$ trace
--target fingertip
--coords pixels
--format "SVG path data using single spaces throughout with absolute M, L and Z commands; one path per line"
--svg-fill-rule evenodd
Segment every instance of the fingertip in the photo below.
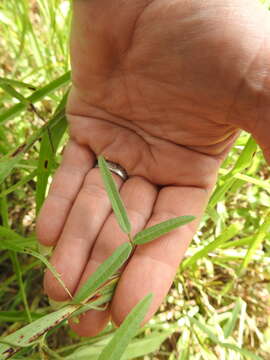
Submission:
M 112 321 L 119 327 L 126 317 L 135 306 L 146 296 L 151 293 L 154 295 L 142 325 L 148 322 L 158 309 L 169 290 L 175 274 L 176 269 L 167 264 L 166 264 L 147 256 L 139 255 L 135 253 L 127 266 L 120 279 L 114 296 L 112 302 L 111 311 Z
M 130 310 L 125 312 L 123 311 L 112 311 L 111 317 L 112 316 L 111 320 L 115 327 L 119 328 L 122 324 L 132 309 L 132 307 Z M 149 323 L 148 322 L 152 317 L 156 311 L 153 311 L 149 310 L 144 319 L 140 325 L 142 328 L 145 324 Z M 134 308 L 136 305 L 135 303 Z
M 74 290 L 70 288 L 70 287 L 66 285 L 61 276 L 61 273 L 58 272 L 59 275 L 63 282 L 62 286 L 59 281 L 56 278 L 51 271 L 47 269 L 45 272 L 43 283 L 43 286 L 45 294 L 51 299 L 57 302 L 61 302 L 65 301 L 70 300 L 70 293 L 72 294 Z M 66 286 L 66 289 L 63 287 Z
M 81 146 L 70 140 L 65 149 L 61 164 L 54 175 L 48 196 L 42 207 L 38 216 L 36 227 L 36 232 L 39 242 L 46 246 L 53 246 L 57 241 L 65 224 L 66 220 L 79 191 L 88 172 L 93 167 L 95 160 L 94 156 L 88 148 Z
M 110 316 L 110 312 L 109 309 L 105 309 L 107 310 L 101 311 L 91 310 L 79 316 L 79 321 L 78 323 L 71 319 L 69 320 L 69 324 L 72 330 L 78 335 L 82 337 L 92 337 L 96 336 L 103 330 L 104 330 L 109 321 Z
M 51 201 L 49 205 L 46 201 L 40 212 L 37 219 L 36 228 L 36 232 L 37 238 L 40 243 L 45 246 L 54 246 L 56 243 L 61 232 L 64 220 L 62 215 L 57 212 L 57 203 L 53 204 Z
M 142 300 L 143 300 L 144 296 L 140 296 L 142 297 L 134 297 L 132 301 L 126 306 L 122 306 L 124 305 L 122 303 L 121 306 L 113 304 L 112 305 L 111 316 L 111 320 L 112 322 L 117 328 L 120 327 L 126 318 L 136 305 Z M 154 305 L 153 300 L 152 301 L 143 321 L 142 322 L 140 326 L 142 327 L 143 326 L 150 320 L 157 310 L 157 306 Z M 115 301 L 118 302 L 118 300 Z

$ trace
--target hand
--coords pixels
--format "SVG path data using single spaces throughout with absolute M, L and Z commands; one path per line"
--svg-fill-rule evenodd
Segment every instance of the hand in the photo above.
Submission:
M 241 128 L 253 132 L 263 146 L 267 144 L 265 136 L 266 107 L 270 85 L 268 80 L 270 51 L 265 40 L 270 33 L 268 12 L 254 0 L 246 1 L 232 0 L 224 2 L 209 1 L 157 0 L 92 0 L 75 0 L 74 5 L 74 21 L 71 41 L 73 77 L 73 85 L 67 109 L 71 139 L 65 151 L 62 163 L 55 176 L 47 199 L 38 219 L 37 230 L 40 241 L 55 248 L 51 261 L 62 277 L 69 290 L 74 293 L 96 268 L 126 239 L 116 223 L 98 169 L 93 168 L 97 156 L 102 153 L 107 159 L 119 164 L 127 170 L 130 179 L 123 183 L 119 177 L 114 176 L 131 220 L 134 234 L 144 228 L 176 216 L 196 215 L 196 221 L 137 249 L 124 270 L 110 307 L 104 312 L 91 311 L 83 316 L 79 324 L 70 324 L 79 335 L 93 336 L 103 329 L 111 315 L 114 323 L 119 324 L 138 301 L 150 292 L 156 294 L 147 318 L 151 317 L 170 288 L 178 266 L 192 238 L 215 183 L 218 169 Z M 45 277 L 45 290 L 52 299 L 63 301 L 68 296 L 48 270 Z

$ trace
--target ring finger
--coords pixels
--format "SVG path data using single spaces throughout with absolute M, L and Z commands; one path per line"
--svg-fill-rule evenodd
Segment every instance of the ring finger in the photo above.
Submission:
M 93 168 L 88 173 L 73 205 L 51 259 L 51 262 L 61 276 L 66 286 L 72 294 L 75 290 L 79 280 L 87 262 L 93 245 L 103 224 L 111 211 L 111 206 L 100 175 L 99 169 Z M 53 299 L 57 301 L 64 301 L 68 299 L 68 295 L 50 271 L 46 270 L 44 281 L 45 292 Z M 113 175 L 118 187 L 122 184 L 121 178 L 117 175 Z

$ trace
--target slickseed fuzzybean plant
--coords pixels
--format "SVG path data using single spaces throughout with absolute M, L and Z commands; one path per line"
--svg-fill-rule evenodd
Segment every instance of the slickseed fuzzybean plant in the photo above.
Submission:
M 127 242 L 118 247 L 113 254 L 105 262 L 100 265 L 96 271 L 85 283 L 73 297 L 63 283 L 60 276 L 52 266 L 50 266 L 51 270 L 61 284 L 71 297 L 71 301 L 62 308 L 39 319 L 0 340 L 0 354 L 3 359 L 9 358 L 22 348 L 29 346 L 35 346 L 40 344 L 39 338 L 58 325 L 63 321 L 71 317 L 77 317 L 85 311 L 93 309 L 100 309 L 102 312 L 102 306 L 106 305 L 111 298 L 119 275 L 119 270 L 128 260 L 134 246 L 148 243 L 178 227 L 186 224 L 195 218 L 192 216 L 183 216 L 169 220 L 146 229 L 136 234 L 133 240 L 131 236 L 131 225 L 126 211 L 109 169 L 104 158 L 100 156 L 98 162 L 109 198 L 116 217 L 121 228 L 127 235 Z M 102 351 L 98 358 L 106 360 L 112 359 L 116 360 L 121 358 L 129 343 L 136 334 L 140 325 L 144 318 L 151 302 L 152 296 L 150 293 L 134 308 L 117 331 L 111 340 Z M 23 249 L 22 250 L 44 260 L 47 265 L 49 264 L 43 257 L 32 250 Z
M 174 219 L 155 228 L 130 236 L 130 224 L 110 180 L 103 175 L 126 241 L 106 260 L 77 293 L 70 292 L 65 283 L 63 274 L 58 273 L 49 261 L 49 250 L 38 246 L 35 234 L 35 219 L 44 202 L 52 178 L 61 161 L 63 149 L 68 139 L 65 110 L 71 82 L 68 42 L 72 15 L 69 0 L 10 0 L 0 1 L 0 360 L 8 358 L 34 360 L 46 359 L 87 360 L 107 359 L 138 360 L 244 360 L 248 359 L 265 360 L 269 358 L 270 348 L 269 294 L 270 262 L 269 212 L 270 200 L 269 169 L 255 140 L 246 132 L 241 133 L 218 172 L 217 182 L 196 233 L 177 272 L 171 289 L 154 317 L 140 329 L 141 324 L 154 299 L 152 293 L 141 299 L 118 330 L 111 322 L 98 336 L 83 338 L 74 333 L 68 325 L 70 318 L 76 324 L 87 310 L 106 311 L 122 270 L 133 254 L 134 249 L 140 250 L 143 243 L 179 224 L 185 219 Z M 196 37 L 203 35 L 199 28 L 192 26 L 180 33 L 182 48 L 171 42 L 169 49 L 191 53 L 194 48 L 189 36 L 195 36 L 195 44 L 203 46 L 196 54 L 206 60 L 202 65 L 192 67 L 192 72 L 184 70 L 180 86 L 187 86 L 181 93 L 186 101 L 186 91 L 193 80 L 200 94 L 193 101 L 204 106 L 207 102 L 204 96 L 210 91 L 210 101 L 217 111 L 223 94 L 228 91 L 233 100 L 236 96 L 228 88 L 229 76 L 224 76 L 222 82 L 218 81 L 215 65 L 222 64 L 235 71 L 238 57 L 228 57 L 222 52 L 230 42 L 196 42 Z M 240 21 L 226 27 L 231 39 L 240 38 L 242 46 L 238 47 L 240 58 L 247 50 L 254 61 L 245 75 L 242 64 L 235 73 L 249 76 L 247 81 L 240 82 L 244 87 L 265 72 L 252 72 L 253 67 L 265 52 L 259 48 L 256 58 L 252 49 L 255 39 L 244 35 L 243 24 L 248 22 L 247 12 L 252 0 L 234 1 L 219 2 L 208 0 L 213 5 L 212 22 L 205 22 L 206 35 L 226 32 L 221 23 L 226 17 L 218 17 L 216 11 L 234 2 L 229 18 L 239 12 Z M 55 282 L 68 298 L 67 303 L 53 304 L 44 293 L 42 283 L 44 268 L 53 274 Z M 142 61 L 141 71 L 148 70 L 152 74 L 160 49 L 171 39 L 169 35 L 162 44 L 154 33 L 155 52 Z M 167 103 L 172 89 L 164 91 L 165 82 L 153 84 L 160 97 L 158 105 L 166 104 L 165 111 L 170 109 Z M 215 79 L 207 78 L 205 88 L 197 85 L 206 66 Z M 258 102 L 247 108 L 241 119 L 248 119 Z M 262 23 L 255 26 L 255 11 L 249 19 L 253 29 L 262 29 Z M 167 25 L 160 27 L 166 37 L 173 22 L 167 20 Z M 209 2 L 191 0 L 184 5 L 202 5 Z M 93 97 L 98 91 L 96 85 L 89 81 Z M 169 66 L 157 75 L 168 74 L 174 67 Z M 120 93 L 111 91 L 109 98 L 118 99 Z M 197 57 L 192 55 L 185 64 L 187 68 Z M 171 52 L 166 52 L 159 65 L 166 62 Z M 215 57 L 210 54 L 218 47 L 216 63 L 211 62 Z M 267 10 L 270 5 L 270 0 L 261 0 Z M 110 34 L 118 31 L 115 26 L 107 28 Z M 159 17 L 153 15 L 150 22 L 152 26 Z M 105 162 L 100 158 L 100 169 L 104 170 Z M 155 0 L 159 5 L 171 2 Z M 161 16 L 166 23 L 166 13 L 162 11 Z M 199 18 L 203 19 L 206 12 L 202 11 Z M 138 35 L 139 40 L 144 40 L 145 36 Z M 170 81 L 175 81 L 177 76 L 173 75 Z M 114 20 L 119 23 L 121 19 L 117 16 Z M 129 1 L 135 6 L 138 1 Z M 97 5 L 105 0 L 97 0 Z M 74 53 L 78 60 L 78 50 Z M 180 99 L 177 91 L 177 104 Z M 119 30 L 120 35 L 127 33 Z M 180 237 L 176 242 L 181 245 Z

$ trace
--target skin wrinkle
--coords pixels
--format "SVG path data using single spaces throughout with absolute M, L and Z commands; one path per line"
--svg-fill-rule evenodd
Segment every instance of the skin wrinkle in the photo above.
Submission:
M 155 0 L 147 0 L 147 4 L 143 4 L 142 8 L 138 13 L 135 19 L 134 23 L 130 32 L 130 38 L 128 42 L 127 48 L 125 49 L 124 50 L 122 54 L 120 63 L 122 62 L 129 50 L 131 48 L 132 48 L 133 43 L 134 33 L 135 32 L 140 19 L 143 14 L 151 5 Z
M 229 143 L 224 144 L 224 147 L 222 152 L 219 152 L 217 155 L 214 151 L 212 154 L 212 157 L 214 157 L 219 161 L 223 161 L 234 142 L 237 138 L 239 136 L 240 130 L 241 129 L 236 129 L 231 134 L 230 133 L 226 139 L 225 140 Z M 203 155 L 207 155 L 207 154 L 211 153 L 211 149 L 212 145 L 208 145 L 210 146 L 204 147 L 202 148 L 208 152 L 201 151 L 201 147 L 199 146 L 189 147 L 187 146 L 186 148 L 190 149 L 199 153 Z
M 259 91 L 257 102 L 258 115 L 257 116 L 257 121 L 254 122 L 254 126 L 250 128 L 255 137 L 256 137 L 261 133 L 259 132 L 264 133 L 263 129 L 267 126 L 267 122 L 269 122 L 269 114 L 270 112 L 268 112 L 268 119 L 266 116 L 266 122 L 264 116 L 264 111 L 262 110 L 263 98 L 267 92 L 267 88 L 269 93 L 270 93 L 270 86 L 268 88 L 268 83 L 270 84 L 270 72 L 268 68 L 268 71 L 264 71 L 263 82 L 262 81 L 261 91 Z M 263 49 L 267 49 L 267 45 L 269 42 L 266 31 L 265 33 L 263 44 L 264 43 Z M 262 142 L 262 148 L 264 148 L 263 141 Z M 269 60 L 268 67 L 270 67 L 270 62 Z M 260 142 L 260 137 L 259 140 Z
M 126 126 L 117 122 L 112 121 L 105 118 L 99 118 L 95 117 L 96 120 L 107 122 L 110 124 L 114 124 L 125 129 L 129 131 L 131 130 L 137 134 L 145 143 L 148 147 L 148 149 L 152 156 L 152 160 L 157 164 L 158 164 L 158 162 L 155 157 L 152 150 L 152 146 L 156 138 L 159 142 L 160 140 L 161 139 L 154 135 L 150 135 L 137 123 L 139 122 L 133 121 L 132 123 L 128 120 L 123 120 L 125 123 L 127 125 L 134 123 L 136 124 L 136 130 L 134 126 Z M 197 151 L 200 153 L 205 156 L 216 156 L 219 161 L 220 155 L 222 156 L 223 150 L 221 154 L 217 153 L 217 154 L 214 153 L 210 154 L 206 152 L 201 151 Z M 165 138 L 163 139 L 165 143 L 166 142 L 170 143 L 170 144 L 179 146 L 179 143 L 169 140 Z M 223 137 L 222 142 L 229 139 L 232 135 L 233 134 L 228 134 L 224 139 Z M 102 153 L 106 154 L 106 148 L 104 148 L 97 154 Z M 190 146 L 186 145 L 185 148 L 194 151 L 194 149 Z M 132 169 L 130 169 L 132 173 L 136 167 L 136 165 L 134 165 Z M 210 145 L 216 145 L 220 143 L 221 142 L 215 142 Z M 68 115 L 70 118 L 75 115 L 70 114 Z M 202 146 L 204 145 L 197 145 L 193 148 L 197 147 Z M 84 116 L 79 116 L 86 119 L 88 119 Z M 139 159 L 141 158 L 139 155 Z M 109 160 L 113 161 L 113 159 Z M 110 146 L 109 144 L 108 147 Z
M 177 110 L 177 111 L 182 113 L 182 114 L 186 113 L 188 116 L 189 114 L 193 116 L 193 113 L 189 110 L 187 110 L 183 108 L 179 108 L 179 104 Z M 134 122 L 138 127 L 141 130 L 145 133 L 145 131 L 140 124 L 141 122 L 141 120 L 132 119 L 132 123 Z M 208 118 L 204 117 L 201 113 L 200 118 L 202 120 L 205 118 L 206 121 L 211 122 L 216 128 L 217 124 L 217 123 Z M 219 126 L 221 129 L 223 125 L 224 127 L 224 131 L 228 125 L 229 124 L 227 124 L 223 123 L 225 124 L 220 124 Z M 217 144 L 224 140 L 225 139 L 221 139 L 221 140 L 214 142 L 213 145 Z M 139 89 L 139 82 L 137 81 L 135 82 L 137 89 Z M 141 91 L 140 90 L 141 98 L 145 99 L 148 97 L 143 96 Z M 125 119 L 125 120 L 128 125 L 131 123 L 129 119 Z M 164 131 L 163 133 L 163 137 L 166 141 L 169 137 L 170 136 L 164 137 Z M 130 128 L 138 133 L 138 130 L 137 132 L 131 124 Z M 170 142 L 178 145 L 178 143 L 172 141 Z M 156 120 L 157 119 L 153 118 L 153 122 L 156 122 Z M 189 144 L 185 144 L 188 145 L 191 149 L 191 145 Z M 107 110 L 105 109 L 101 109 L 106 112 Z M 198 117 L 198 113 L 196 113 L 197 118 Z M 157 112 L 160 114 L 160 111 Z M 148 121 L 149 123 L 149 119 L 148 117 Z M 205 153 L 205 155 L 209 155 L 207 154 Z M 117 123 L 116 123 L 117 125 L 119 124 Z M 151 113 L 153 112 L 152 110 Z
M 153 140 L 151 145 L 150 143 L 149 145 L 149 138 L 150 138 L 155 141 L 155 136 L 148 136 L 148 142 L 136 132 L 136 133 L 144 142 L 147 146 L 147 148 L 155 165 L 159 164 L 158 156 L 156 156 L 153 150 L 155 148 Z M 128 173 L 133 174 L 135 174 L 139 164 L 141 163 L 141 158 L 142 158 L 138 152 L 137 157 L 137 161 L 133 162 L 133 166 L 128 165 L 130 166 L 127 168 Z M 108 160 L 112 161 L 116 161 L 115 160 L 112 156 L 106 154 L 110 154 L 110 148 L 111 144 L 107 144 L 107 146 L 100 149 L 100 151 L 96 154 L 102 153 L 106 156 Z M 163 139 L 164 143 L 169 143 L 173 145 L 176 145 L 181 148 L 181 146 L 171 141 L 164 140 Z M 210 161 L 214 162 L 215 158 L 211 157 L 207 154 L 201 154 L 205 157 L 208 157 Z M 99 119 L 105 122 L 111 123 L 110 121 L 103 119 Z M 217 156 L 216 160 L 218 164 L 220 161 Z M 131 129 L 121 126 L 124 128 L 128 130 L 128 131 Z M 115 138 L 113 138 L 114 143 L 115 142 Z M 154 165 L 150 162 L 152 167 Z M 183 149 L 187 148 L 186 147 L 182 147 Z M 156 139 L 159 141 L 160 143 L 160 139 Z M 170 185 L 174 185 L 176 184 L 172 184 Z
M 120 119 L 118 115 L 118 117 L 116 121 L 111 120 L 113 119 L 107 120 L 109 119 L 105 117 L 106 113 L 108 115 L 106 116 L 111 115 L 115 116 L 115 114 L 110 112 L 109 113 L 107 109 L 102 108 L 98 109 L 100 110 L 104 113 L 104 117 L 100 118 L 101 120 L 108 121 L 119 126 L 119 120 L 120 122 L 120 126 L 127 129 L 132 130 L 138 134 L 144 141 L 146 135 L 149 136 L 145 130 L 140 124 L 140 120 L 138 121 L 133 118 L 132 121 L 129 119 L 123 119 L 125 118 Z M 193 116 L 193 113 L 189 111 L 182 108 L 179 108 L 179 104 L 178 107 L 177 111 L 182 113 L 182 115 L 185 111 L 187 115 L 190 114 Z M 206 121 L 211 122 L 216 128 L 217 124 L 214 121 L 210 120 L 207 116 Z M 212 144 L 219 144 L 219 143 L 224 141 L 224 139 L 222 139 L 218 141 L 217 140 Z M 128 86 L 126 84 L 126 94 L 129 94 Z M 164 131 L 163 134 L 163 138 L 168 141 L 169 136 L 165 137 L 164 136 Z M 192 144 L 185 144 L 190 148 L 192 148 Z M 170 142 L 178 145 L 178 143 L 176 142 L 170 141 Z M 201 115 L 200 119 L 202 120 L 205 118 Z M 220 126 L 224 126 L 224 130 L 226 126 L 227 125 L 223 124 Z M 71 112 L 69 112 L 69 116 L 73 116 Z M 134 82 L 136 83 L 138 88 L 138 82 Z M 129 105 L 131 103 L 130 99 L 129 101 Z M 132 124 L 136 124 L 136 128 L 134 125 Z M 209 155 L 206 152 L 205 155 Z M 155 118 L 153 121 L 156 122 Z M 199 146 L 204 146 L 202 145 L 196 145 Z M 131 105 L 128 106 L 131 108 Z M 198 117 L 198 114 L 195 115 Z M 177 136 L 179 137 L 179 133 Z M 216 154 L 212 154 L 210 155 L 214 155 Z
M 234 9 L 237 8 L 238 9 L 240 7 L 235 7 L 231 6 L 230 9 Z M 230 13 L 227 15 L 230 16 Z
M 169 268 L 171 273 L 176 274 L 174 273 L 178 270 L 175 268 L 175 264 L 173 264 L 169 261 L 167 261 L 167 258 L 161 259 L 156 258 L 154 255 L 147 254 L 146 256 L 143 252 L 137 252 L 135 256 L 139 258 L 142 258 L 147 260 L 149 259 L 153 261 L 159 265 L 164 265 Z M 163 246 L 167 244 L 164 241 L 161 245 L 161 247 L 166 254 L 166 246 Z M 177 263 L 179 263 L 180 259 L 178 259 Z M 181 255 L 179 254 L 180 256 L 178 257 L 182 257 L 182 253 Z
M 108 120 L 108 118 L 94 116 L 95 120 L 99 120 L 113 125 L 117 125 L 117 126 L 129 131 L 131 130 L 137 134 L 144 142 L 145 140 L 145 136 L 150 136 L 142 129 L 140 129 L 137 125 L 136 127 L 130 122 L 123 119 L 122 120 L 121 123 L 111 120 L 113 119 Z M 78 117 L 88 119 L 88 117 L 84 115 L 68 113 L 68 117 L 71 119 L 76 117 L 77 119 Z M 109 113 L 107 113 L 107 115 L 112 115 Z M 121 120 L 119 117 L 117 121 Z M 103 111 L 105 110 L 101 109 L 99 110 Z M 129 126 L 125 126 L 128 124 L 129 124 Z M 116 115 L 111 114 L 114 116 Z M 124 122 L 125 124 L 122 123 Z
M 169 262 L 164 261 L 156 258 L 155 257 L 148 254 L 149 255 L 146 255 L 142 252 L 138 253 L 136 253 L 136 257 L 141 258 L 150 259 L 157 264 L 159 268 L 161 264 L 163 267 L 164 265 L 170 269 L 170 273 L 175 273 L 176 271 L 175 266 L 173 265 Z
M 241 93 L 241 89 L 246 85 L 246 81 L 250 72 L 251 71 L 254 64 L 258 59 L 259 55 L 261 55 L 261 49 L 264 47 L 265 41 L 263 38 L 257 52 L 251 60 L 240 80 L 235 93 L 232 103 L 229 108 L 227 116 L 227 121 L 225 122 L 229 123 L 231 122 L 230 118 L 232 118 L 232 114 L 234 110 L 234 108 L 238 102 L 238 98 L 239 98 Z M 255 133 L 251 127 L 250 129 L 250 124 L 247 124 L 245 130 L 249 132 Z M 253 121 L 253 123 L 256 127 L 256 121 Z

